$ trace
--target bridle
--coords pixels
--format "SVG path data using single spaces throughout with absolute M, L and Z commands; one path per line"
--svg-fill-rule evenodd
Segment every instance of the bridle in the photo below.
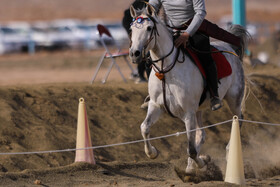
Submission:
M 172 70 L 178 60 L 179 55 L 180 51 L 181 50 L 177 49 L 175 58 L 171 64 L 164 68 L 164 60 L 172 54 L 175 48 L 175 46 L 173 42 L 172 48 L 169 53 L 160 58 L 156 60 L 150 60 L 149 63 L 151 63 L 154 71 L 156 72 L 155 74 L 162 82 L 163 93 L 163 97 L 164 105 L 166 110 L 169 114 L 170 116 L 175 117 L 170 110 L 167 104 L 166 99 L 166 87 L 165 74 Z M 155 43 L 157 42 L 157 38 L 159 35 L 158 30 L 156 25 L 157 21 L 152 17 L 151 16 L 147 17 L 144 18 L 140 16 L 133 20 L 132 24 L 135 24 L 135 22 L 140 23 L 142 23 L 144 20 L 151 21 L 155 24 L 154 25 L 151 31 L 150 37 L 149 38 L 145 44 L 143 50 L 142 55 L 146 60 L 147 63 L 146 53 L 146 49 L 153 39 L 155 39 Z M 162 67 L 159 67 L 155 64 L 160 61 L 162 61 L 161 66 Z M 140 21 L 137 20 L 141 19 L 140 20 Z M 181 64 L 183 62 L 182 60 Z
M 154 25 L 152 28 L 149 39 L 148 39 L 143 48 L 142 56 L 146 59 L 146 49 L 153 39 L 155 39 L 155 43 L 157 42 L 157 38 L 159 35 L 158 30 L 156 25 L 157 21 L 152 17 L 151 16 L 145 17 L 140 16 L 134 19 L 131 25 L 134 25 L 135 27 L 140 29 L 140 27 L 135 25 L 135 22 L 141 24 L 146 20 L 148 21 L 152 21 Z M 159 62 L 160 61 L 164 61 L 164 59 L 170 56 L 174 50 L 175 47 L 173 43 L 173 45 L 172 48 L 169 53 L 160 58 L 159 59 L 150 61 L 151 63 L 155 65 L 155 63 Z M 156 65 L 156 69 L 160 71 L 159 68 L 158 69 Z

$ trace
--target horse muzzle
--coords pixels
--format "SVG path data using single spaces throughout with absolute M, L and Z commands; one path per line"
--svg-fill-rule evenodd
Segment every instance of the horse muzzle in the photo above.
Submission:
M 138 63 L 142 62 L 143 57 L 142 56 L 142 52 L 139 50 L 134 50 L 130 49 L 129 54 L 130 58 L 132 62 L 132 63 L 136 64 L 140 64 Z

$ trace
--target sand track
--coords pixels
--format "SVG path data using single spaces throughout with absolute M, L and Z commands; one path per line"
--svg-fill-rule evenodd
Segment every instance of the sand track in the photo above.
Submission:
M 93 145 L 102 145 L 129 141 L 141 139 L 139 126 L 147 113 L 139 107 L 147 93 L 147 84 L 136 85 L 132 82 L 127 84 L 120 82 L 116 84 L 112 81 L 104 85 L 98 83 L 93 85 L 86 83 L 67 83 L 41 84 L 17 86 L 1 86 L 0 91 L 0 112 L 1 152 L 15 152 L 66 149 L 75 147 L 78 99 L 84 96 L 87 106 Z M 92 185 L 98 185 L 103 186 L 115 184 L 133 186 L 184 185 L 183 181 L 187 178 L 180 172 L 186 168 L 186 136 L 180 136 L 154 141 L 154 145 L 162 152 L 157 160 L 150 160 L 146 158 L 142 143 L 94 150 L 97 166 L 90 166 L 81 164 L 72 164 L 75 156 L 74 152 L 27 155 L 0 156 L 1 181 L 0 185 L 15 184 L 26 185 L 31 184 L 37 179 L 42 181 L 45 186 Z M 242 137 L 246 177 L 249 184 L 264 184 L 279 185 L 280 166 L 279 161 L 279 128 L 252 124 L 245 124 L 242 128 Z M 275 123 L 279 123 L 278 111 L 280 100 L 280 81 L 279 76 L 270 76 L 259 74 L 250 77 L 260 87 L 259 91 L 253 91 L 262 104 L 262 110 L 256 99 L 251 95 L 247 102 L 245 119 Z M 213 175 L 221 178 L 209 178 L 205 173 L 199 178 L 188 180 L 189 184 L 200 181 L 199 185 L 226 185 L 221 180 L 225 170 L 225 146 L 229 138 L 230 124 L 213 128 L 207 130 L 207 138 L 202 153 L 211 155 L 213 161 L 212 166 L 218 166 Z M 184 126 L 180 121 L 165 115 L 152 129 L 152 137 L 169 134 L 184 130 Z M 226 106 L 220 111 L 213 113 L 207 111 L 204 115 L 204 124 L 208 125 L 227 120 L 232 118 Z M 211 180 L 215 181 L 207 183 L 202 181 Z M 85 174 L 91 176 L 86 178 Z

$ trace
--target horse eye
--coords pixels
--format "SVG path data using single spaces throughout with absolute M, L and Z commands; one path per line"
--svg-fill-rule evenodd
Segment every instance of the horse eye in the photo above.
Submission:
M 147 29 L 147 31 L 151 31 L 152 29 L 152 27 L 148 26 Z

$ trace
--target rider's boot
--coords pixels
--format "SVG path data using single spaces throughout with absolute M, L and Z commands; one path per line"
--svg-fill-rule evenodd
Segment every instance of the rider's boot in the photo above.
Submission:
M 223 106 L 222 102 L 219 97 L 218 92 L 218 87 L 217 72 L 216 67 L 213 61 L 213 64 L 209 65 L 207 69 L 208 72 L 207 73 L 206 72 L 208 81 L 207 81 L 209 89 L 211 100 L 211 108 L 213 111 L 217 110 Z

